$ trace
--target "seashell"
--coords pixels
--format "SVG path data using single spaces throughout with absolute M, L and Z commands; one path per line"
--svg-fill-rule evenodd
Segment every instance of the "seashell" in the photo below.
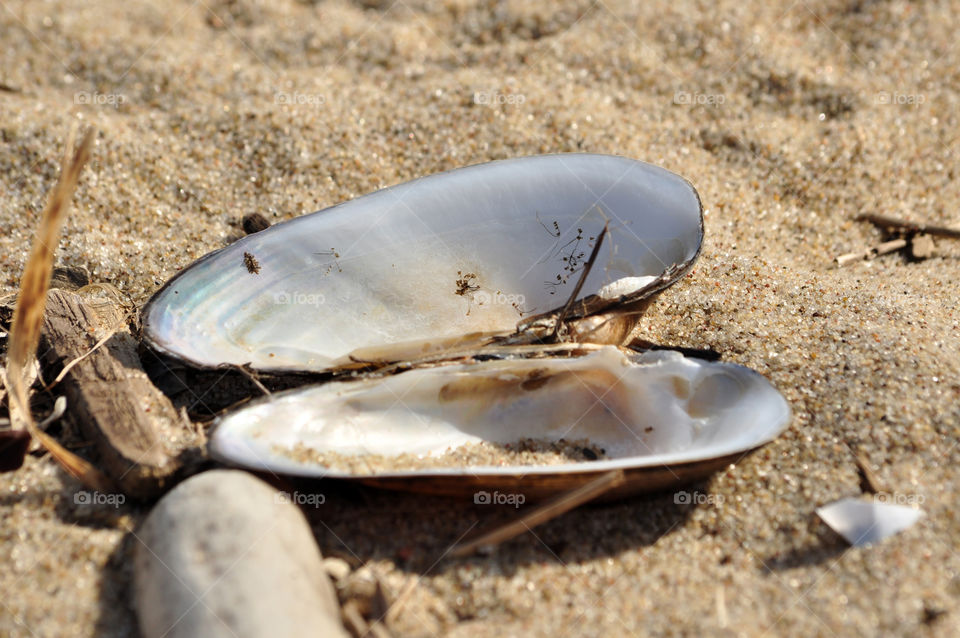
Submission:
M 305 477 L 353 479 L 376 485 L 447 494 L 470 494 L 480 486 L 523 491 L 529 499 L 580 486 L 601 473 L 620 468 L 626 472 L 625 493 L 699 479 L 776 437 L 789 424 L 790 410 L 782 396 L 762 376 L 742 366 L 701 361 L 667 351 L 628 353 L 614 346 L 603 346 L 584 356 L 567 358 L 494 360 L 419 369 L 384 377 L 329 383 L 273 395 L 220 418 L 209 445 L 213 457 L 249 468 Z M 561 465 L 500 467 L 480 465 L 438 468 L 392 471 L 343 472 L 317 461 L 317 454 L 392 456 L 402 452 L 427 457 L 461 445 L 485 441 L 509 445 L 520 435 L 550 441 L 585 438 L 605 451 L 606 459 Z
M 557 310 L 573 289 L 593 238 L 609 223 L 609 234 L 584 285 L 584 300 L 573 316 L 595 315 L 614 305 L 627 306 L 651 297 L 684 274 L 696 258 L 703 240 L 701 206 L 695 189 L 681 177 L 642 162 L 611 156 L 574 154 L 542 156 L 491 162 L 418 179 L 262 230 L 204 257 L 172 279 L 152 299 L 143 311 L 143 337 L 152 348 L 196 366 L 245 365 L 264 371 L 322 371 L 341 365 L 355 349 L 407 342 L 422 344 L 479 333 L 504 335 L 513 332 L 519 320 Z
M 498 161 L 422 178 L 259 231 L 199 260 L 165 285 L 143 309 L 143 337 L 154 349 L 198 367 L 243 366 L 275 374 L 309 372 L 329 373 L 335 381 L 270 396 L 220 418 L 209 442 L 211 454 L 223 462 L 252 469 L 312 477 L 339 477 L 386 487 L 463 495 L 479 488 L 520 491 L 533 499 L 577 487 L 612 469 L 623 469 L 627 478 L 615 496 L 697 480 L 775 438 L 789 424 L 790 410 L 782 396 L 760 375 L 743 367 L 688 358 L 676 352 L 635 352 L 624 347 L 639 316 L 656 295 L 691 269 L 704 237 L 698 193 L 684 178 L 642 162 L 604 155 L 553 155 Z M 449 449 L 481 443 L 508 447 L 522 438 L 562 445 L 581 440 L 589 442 L 579 462 L 504 466 L 470 460 L 457 467 L 432 467 Z M 374 465 L 368 458 L 397 459 L 412 455 L 424 462 L 411 470 Z

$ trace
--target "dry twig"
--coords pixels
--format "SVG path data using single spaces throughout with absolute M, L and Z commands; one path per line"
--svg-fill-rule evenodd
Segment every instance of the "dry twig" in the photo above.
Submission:
M 55 386 L 63 380 L 72 368 L 84 360 L 96 351 L 108 341 L 116 333 L 112 329 L 101 339 L 85 353 L 75 358 L 65 365 L 55 379 L 43 387 L 44 391 L 49 391 Z
M 933 225 L 876 214 L 863 214 L 856 217 L 855 221 L 866 221 L 884 229 L 896 237 L 868 249 L 841 255 L 835 258 L 836 265 L 840 268 L 856 261 L 871 259 L 909 247 L 913 259 L 924 259 L 932 256 L 934 248 L 931 237 L 935 236 L 956 239 L 960 238 L 960 229 Z
M 880 481 L 870 466 L 869 461 L 865 454 L 861 451 L 851 447 L 858 470 L 861 492 L 872 494 L 879 494 L 885 491 Z
M 882 227 L 912 234 L 920 233 L 929 235 L 956 239 L 960 238 L 960 229 L 938 226 L 876 214 L 862 214 L 855 218 L 858 221 L 866 221 Z
M 609 223 L 605 223 L 604 227 L 595 242 L 592 252 L 583 268 L 579 279 L 566 303 L 557 316 L 552 335 L 552 340 L 556 340 L 566 317 L 580 292 L 597 258 L 604 239 L 609 229 Z
M 456 546 L 452 549 L 449 555 L 453 557 L 460 557 L 468 555 L 480 548 L 497 545 L 513 538 L 535 527 L 590 501 L 611 489 L 622 484 L 625 479 L 623 470 L 615 470 L 606 473 L 574 490 L 559 496 L 523 514 L 516 519 L 473 540 Z
M 908 245 L 908 240 L 901 238 L 888 241 L 862 251 L 855 252 L 842 255 L 835 258 L 835 262 L 838 267 L 842 267 L 856 261 L 865 260 L 869 260 L 882 255 L 901 250 Z
M 245 376 L 249 380 L 262 392 L 264 396 L 270 397 L 272 394 L 270 390 L 261 382 L 256 374 L 251 368 L 249 363 L 241 365 L 232 365 L 231 367 L 237 370 Z
M 401 610 L 415 589 L 419 582 L 419 576 L 410 580 L 404 587 L 389 607 L 384 617 L 385 622 L 388 626 L 395 622 L 398 617 Z

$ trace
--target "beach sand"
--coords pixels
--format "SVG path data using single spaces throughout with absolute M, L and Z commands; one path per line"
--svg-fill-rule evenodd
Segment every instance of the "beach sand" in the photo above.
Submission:
M 955 509 L 960 483 L 960 241 L 938 240 L 936 257 L 913 263 L 898 253 L 836 269 L 832 258 L 882 241 L 878 229 L 852 219 L 859 213 L 884 213 L 944 225 L 960 223 L 957 171 L 960 49 L 956 41 L 958 3 L 856 2 L 767 3 L 450 1 L 180 2 L 161 5 L 103 2 L 0 3 L 0 294 L 14 292 L 71 124 L 90 124 L 99 131 L 93 159 L 83 174 L 57 258 L 61 265 L 81 267 L 141 303 L 181 267 L 237 236 L 241 215 L 257 211 L 276 223 L 418 176 L 495 159 L 550 152 L 608 152 L 651 162 L 686 176 L 697 188 L 705 206 L 706 241 L 696 269 L 664 294 L 642 322 L 641 336 L 661 343 L 716 351 L 767 376 L 789 400 L 795 416 L 786 434 L 704 483 L 686 488 L 694 504 L 677 504 L 672 493 L 580 509 L 524 535 L 485 557 L 445 560 L 448 547 L 513 509 L 322 484 L 326 502 L 310 513 L 322 550 L 378 574 L 391 597 L 419 578 L 392 628 L 399 636 L 776 635 L 954 636 L 960 626 L 960 520 Z M 145 506 L 77 503 L 80 487 L 47 457 L 30 456 L 24 469 L 0 477 L 0 636 L 136 636 L 129 565 Z M 849 443 L 860 447 L 897 502 L 920 504 L 925 514 L 916 526 L 875 546 L 851 549 L 815 517 L 815 507 L 861 492 Z

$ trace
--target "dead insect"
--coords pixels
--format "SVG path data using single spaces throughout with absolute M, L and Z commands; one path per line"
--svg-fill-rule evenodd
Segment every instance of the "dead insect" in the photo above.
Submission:
M 247 270 L 251 274 L 260 274 L 260 265 L 258 261 L 252 254 L 248 252 L 243 252 L 243 258 L 244 264 Z

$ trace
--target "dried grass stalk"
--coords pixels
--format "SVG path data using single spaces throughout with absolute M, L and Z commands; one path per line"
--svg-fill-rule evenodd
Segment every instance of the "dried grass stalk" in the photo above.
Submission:
M 113 491 L 113 482 L 87 462 L 67 450 L 51 437 L 37 427 L 31 414 L 29 400 L 28 365 L 36 354 L 53 266 L 54 252 L 59 243 L 60 233 L 83 167 L 90 156 L 94 135 L 89 129 L 74 152 L 75 131 L 71 131 L 64 157 L 60 178 L 51 193 L 42 215 L 22 277 L 10 334 L 10 343 L 7 355 L 7 376 L 10 399 L 11 420 L 14 428 L 26 428 L 51 454 L 65 469 L 91 489 Z

